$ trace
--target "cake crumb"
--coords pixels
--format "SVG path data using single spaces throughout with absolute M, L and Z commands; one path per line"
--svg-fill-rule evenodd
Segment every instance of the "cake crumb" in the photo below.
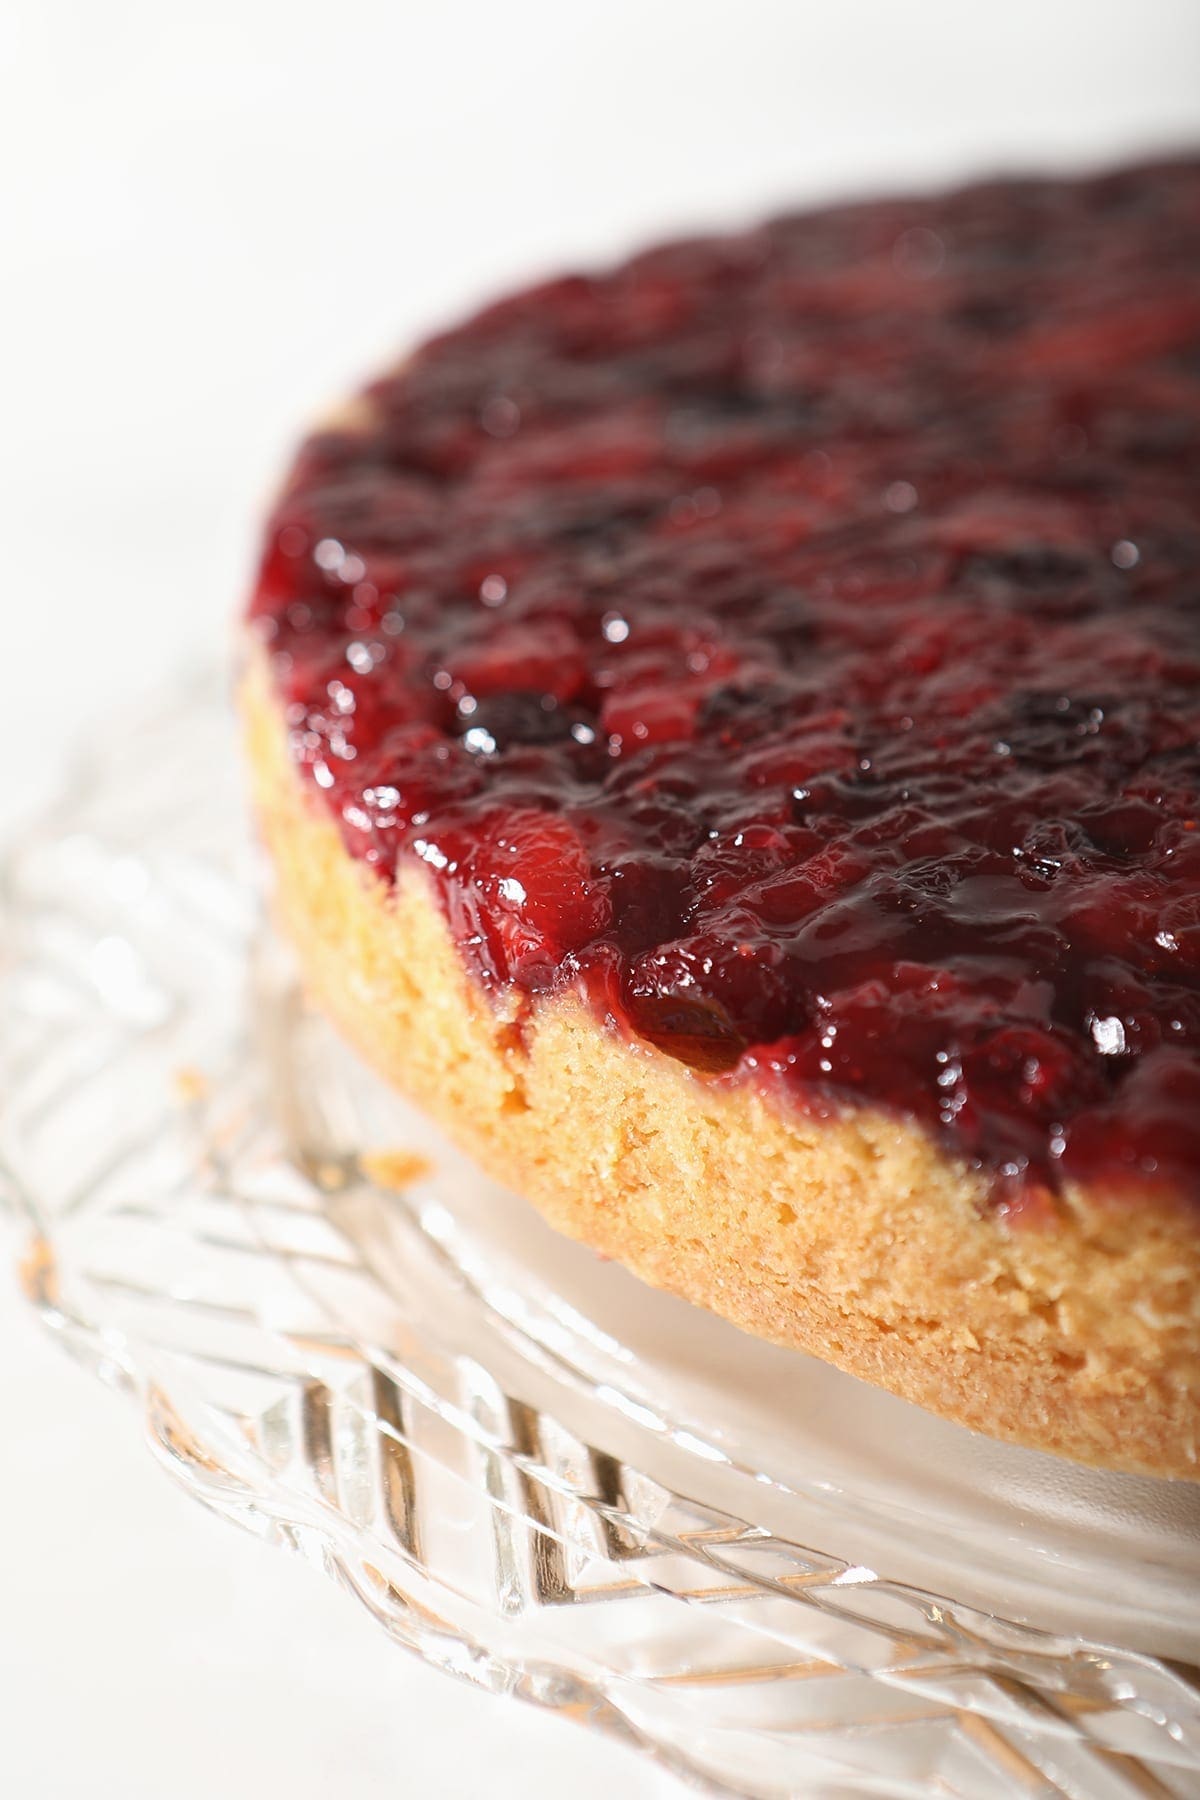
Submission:
M 402 1192 L 430 1173 L 431 1165 L 428 1158 L 419 1153 L 406 1150 L 363 1152 L 359 1160 L 364 1174 L 377 1186 L 387 1191 Z
M 207 1097 L 209 1090 L 208 1080 L 202 1071 L 191 1065 L 184 1065 L 174 1070 L 173 1081 L 177 1098 L 184 1105 L 197 1104 Z

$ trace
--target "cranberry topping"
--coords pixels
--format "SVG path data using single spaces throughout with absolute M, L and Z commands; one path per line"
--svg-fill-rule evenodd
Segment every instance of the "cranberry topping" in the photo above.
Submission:
M 390 881 L 401 858 L 423 861 L 480 982 L 536 994 L 573 984 L 603 1015 L 711 1077 L 768 1083 L 811 1110 L 864 1101 L 921 1121 L 948 1148 L 991 1174 L 998 1204 L 1028 1204 L 1063 1182 L 1200 1194 L 1200 166 L 1175 162 L 1082 181 L 1019 181 L 783 218 L 740 236 L 666 244 L 607 274 L 564 278 L 492 306 L 369 388 L 361 419 L 308 440 L 273 516 L 251 620 L 271 649 L 297 760 L 354 852 Z

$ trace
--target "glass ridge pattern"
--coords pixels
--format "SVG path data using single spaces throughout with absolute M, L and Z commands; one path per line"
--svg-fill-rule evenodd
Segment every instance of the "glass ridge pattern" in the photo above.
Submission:
M 295 1549 L 359 1597 L 389 1636 L 447 1671 L 611 1731 L 709 1791 L 734 1795 L 1067 1795 L 1093 1800 L 1195 1793 L 1200 1776 L 1200 1695 L 1191 1670 L 1114 1647 L 1050 1635 L 892 1580 L 855 1560 L 853 1518 L 830 1525 L 838 1553 L 806 1547 L 682 1493 L 572 1427 L 567 1383 L 548 1407 L 427 1323 L 429 1288 L 479 1310 L 489 1303 L 426 1231 L 420 1209 L 374 1189 L 356 1155 L 300 1133 L 247 999 L 262 947 L 248 847 L 231 825 L 238 807 L 226 716 L 205 694 L 114 744 L 7 868 L 0 1167 L 23 1232 L 21 1281 L 46 1323 L 84 1362 L 131 1393 L 156 1456 L 198 1499 L 267 1540 Z M 369 1251 L 369 1220 L 388 1207 L 403 1254 L 384 1282 Z M 519 1326 L 504 1320 L 499 1338 L 521 1351 Z

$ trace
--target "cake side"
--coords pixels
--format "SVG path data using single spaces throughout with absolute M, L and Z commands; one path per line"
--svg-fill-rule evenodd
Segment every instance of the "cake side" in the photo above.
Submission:
M 264 653 L 253 651 L 241 696 L 257 815 L 275 867 L 278 917 L 295 946 L 311 993 L 370 1063 L 427 1109 L 484 1168 L 530 1198 L 554 1225 L 662 1287 L 777 1343 L 811 1353 L 941 1415 L 996 1437 L 1116 1470 L 1185 1477 L 1200 1473 L 1200 1246 L 1194 1209 L 1158 1187 L 1113 1199 L 1070 1184 L 1045 1208 L 1006 1216 L 987 1204 L 987 1177 L 948 1157 L 919 1126 L 868 1105 L 816 1119 L 759 1083 L 724 1084 L 610 1028 L 571 990 L 518 1004 L 514 994 L 485 993 L 463 959 L 425 871 L 410 858 L 389 886 L 352 854 L 289 753 L 287 712 Z

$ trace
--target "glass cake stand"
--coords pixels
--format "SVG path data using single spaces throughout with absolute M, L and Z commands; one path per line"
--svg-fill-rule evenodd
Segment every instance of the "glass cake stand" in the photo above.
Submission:
M 1200 1486 L 1103 1475 L 976 1437 L 809 1359 L 756 1342 L 555 1236 L 526 1205 L 486 1180 L 376 1081 L 305 1006 L 286 955 L 264 926 L 227 702 L 215 681 L 179 693 L 161 715 L 115 733 L 76 772 L 58 809 L 9 859 L 4 895 L 7 956 L 0 1016 L 0 1159 L 5 1192 L 22 1223 L 20 1282 L 48 1326 L 101 1375 L 129 1391 L 154 1454 L 199 1500 L 260 1535 L 300 1552 L 358 1597 L 388 1635 L 449 1672 L 612 1731 L 710 1792 L 757 1796 L 1135 1796 L 1200 1794 Z

